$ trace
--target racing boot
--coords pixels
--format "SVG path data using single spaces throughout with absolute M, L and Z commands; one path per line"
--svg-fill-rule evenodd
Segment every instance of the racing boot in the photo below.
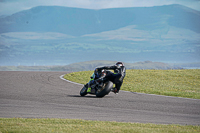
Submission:
M 118 88 L 112 88 L 112 90 L 110 90 L 116 94 L 118 94 L 119 90 L 116 89 Z

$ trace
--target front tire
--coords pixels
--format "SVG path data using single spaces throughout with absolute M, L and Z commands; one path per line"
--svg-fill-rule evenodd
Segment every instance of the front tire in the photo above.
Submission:
M 88 84 L 84 85 L 84 87 L 80 90 L 80 94 L 81 96 L 85 96 L 87 94 Z

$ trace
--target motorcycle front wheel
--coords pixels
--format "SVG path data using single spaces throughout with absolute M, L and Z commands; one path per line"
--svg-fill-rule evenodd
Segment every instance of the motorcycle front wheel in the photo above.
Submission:
M 87 94 L 88 84 L 84 85 L 84 87 L 80 90 L 80 94 L 81 96 L 85 96 Z

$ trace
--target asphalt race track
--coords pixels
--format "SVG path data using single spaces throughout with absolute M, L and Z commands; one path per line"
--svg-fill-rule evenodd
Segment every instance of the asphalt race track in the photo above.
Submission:
M 15 117 L 26 118 L 56 118 L 79 119 L 91 120 L 110 121 L 129 122 L 152 123 L 194 125 L 200 125 L 200 100 L 181 98 L 160 96 L 141 94 L 121 91 L 118 95 L 111 93 L 103 98 L 97 98 L 91 94 L 84 97 L 80 97 L 79 92 L 82 87 L 81 85 L 74 84 L 60 79 L 60 76 L 68 72 L 8 72 L 0 71 L 0 118 L 11 118 Z

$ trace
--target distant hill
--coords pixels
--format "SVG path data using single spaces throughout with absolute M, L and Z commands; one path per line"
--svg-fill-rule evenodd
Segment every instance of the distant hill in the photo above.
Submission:
M 120 60 L 126 62 L 135 62 L 148 60 L 160 62 L 200 62 L 200 12 L 181 5 L 165 5 L 167 6 L 143 7 L 121 8 L 104 9 L 98 10 L 75 8 L 55 6 L 41 6 L 19 12 L 9 16 L 4 17 L 0 17 L 0 65 L 63 65 L 91 60 Z
M 77 71 L 83 71 L 94 70 L 96 67 L 109 66 L 113 65 L 117 62 L 115 61 L 95 60 L 94 60 L 92 61 L 80 62 L 67 65 L 63 66 L 0 66 L 0 71 L 68 71 L 72 72 Z M 176 66 L 176 67 L 165 63 L 159 62 L 143 61 L 145 62 L 128 63 L 124 63 L 127 69 L 160 69 L 164 70 L 171 69 L 181 69 L 183 68 Z

